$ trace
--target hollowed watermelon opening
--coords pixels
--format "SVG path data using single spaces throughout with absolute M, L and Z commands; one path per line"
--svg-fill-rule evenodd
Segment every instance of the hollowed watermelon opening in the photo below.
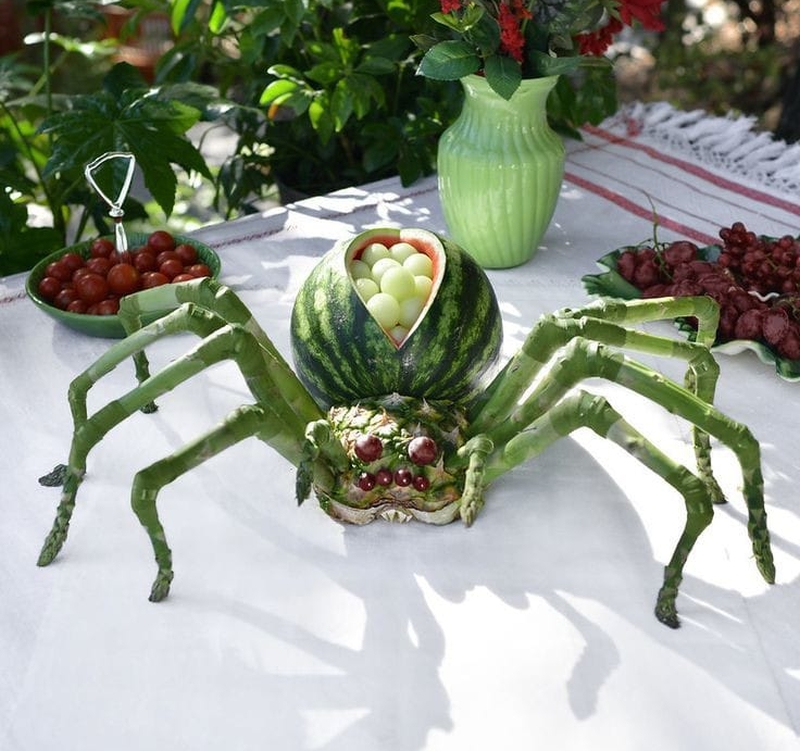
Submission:
M 445 272 L 446 256 L 442 244 L 434 234 L 416 232 L 412 229 L 405 229 L 389 234 L 384 229 L 366 233 L 350 246 L 344 257 L 349 279 L 361 302 L 394 347 L 399 350 L 411 337 L 425 317 L 438 292 Z
M 502 321 L 496 299 L 486 274 L 470 256 L 449 240 L 422 228 L 386 228 L 370 230 L 338 242 L 317 264 L 298 291 L 292 313 L 291 344 L 297 374 L 322 408 L 355 403 L 362 399 L 397 393 L 416 398 L 460 401 L 466 404 L 484 387 L 484 377 L 492 372 L 500 350 Z M 402 340 L 396 343 L 369 313 L 349 270 L 353 260 L 359 260 L 369 245 L 379 240 L 388 245 L 405 240 L 431 260 L 431 291 L 416 321 Z

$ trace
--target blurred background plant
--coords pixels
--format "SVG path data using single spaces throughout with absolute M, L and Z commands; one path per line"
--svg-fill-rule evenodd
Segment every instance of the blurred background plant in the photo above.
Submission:
M 0 178 L 0 276 L 29 268 L 46 253 L 82 238 L 109 231 L 107 208 L 86 186 L 83 165 L 106 151 L 130 151 L 137 157 L 139 186 L 125 208 L 125 221 L 144 231 L 168 225 L 177 231 L 259 210 L 268 204 L 398 175 L 406 185 L 434 170 L 438 136 L 459 112 L 461 93 L 457 83 L 432 81 L 415 74 L 420 54 L 410 38 L 429 29 L 439 0 L 123 0 L 118 4 L 87 0 L 0 0 Z M 716 114 L 743 113 L 758 117 L 760 125 L 791 141 L 800 137 L 800 80 L 797 73 L 800 0 L 667 0 L 667 29 L 662 35 L 633 33 L 616 46 L 615 80 L 606 72 L 587 71 L 588 80 L 563 79 L 550 102 L 551 120 L 562 132 L 572 134 L 583 121 L 598 122 L 622 101 L 664 99 L 682 108 L 700 107 Z M 208 146 L 224 142 L 222 154 Z

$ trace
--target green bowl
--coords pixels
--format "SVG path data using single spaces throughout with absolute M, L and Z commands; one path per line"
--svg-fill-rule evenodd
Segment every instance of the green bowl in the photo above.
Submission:
M 41 310 L 69 328 L 91 336 L 114 339 L 125 338 L 125 332 L 118 315 L 93 315 L 69 312 L 55 307 L 38 294 L 38 285 L 45 275 L 47 266 L 69 252 L 77 252 L 85 258 L 89 258 L 92 241 L 87 241 L 58 250 L 37 263 L 30 272 L 26 282 L 26 292 L 29 297 Z M 195 247 L 199 260 L 210 268 L 212 277 L 216 278 L 220 274 L 221 263 L 219 257 L 214 250 L 192 238 L 181 235 L 174 235 L 176 244 L 187 243 Z M 128 233 L 128 244 L 131 249 L 145 244 L 149 235 L 142 233 Z M 153 312 L 143 319 L 145 323 L 150 323 L 170 311 Z

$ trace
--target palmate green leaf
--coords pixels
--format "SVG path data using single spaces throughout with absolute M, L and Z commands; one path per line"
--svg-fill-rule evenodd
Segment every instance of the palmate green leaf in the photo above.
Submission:
M 210 178 L 208 168 L 202 156 L 184 134 L 199 118 L 200 111 L 176 101 L 162 101 L 151 95 L 142 97 L 140 92 L 127 92 L 120 100 L 106 91 L 97 94 L 75 98 L 75 109 L 47 118 L 40 127 L 40 132 L 50 134 L 53 139 L 53 151 L 44 171 L 45 177 L 57 174 L 81 174 L 85 165 L 105 153 L 114 151 L 130 152 L 134 155 L 148 189 L 165 214 L 170 215 L 174 206 L 177 181 L 172 164 L 176 164 L 188 171 L 195 171 Z
M 456 80 L 479 70 L 482 62 L 472 46 L 460 40 L 446 40 L 435 45 L 426 52 L 421 61 L 419 68 L 419 73 L 424 76 L 436 80 Z

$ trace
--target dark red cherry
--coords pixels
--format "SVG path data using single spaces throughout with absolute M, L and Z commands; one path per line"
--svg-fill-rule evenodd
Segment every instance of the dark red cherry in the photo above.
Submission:
M 397 485 L 402 487 L 406 487 L 411 485 L 413 478 L 412 472 L 406 468 L 401 468 L 396 470 L 394 474 L 394 480 Z
M 366 472 L 362 472 L 359 476 L 358 482 L 358 486 L 361 490 L 366 491 L 372 490 L 375 486 L 376 482 L 376 478 L 373 474 Z
M 413 479 L 412 484 L 415 489 L 421 492 L 428 490 L 430 486 L 430 482 L 426 476 L 420 475 L 416 475 Z
M 436 444 L 430 437 L 424 436 L 418 436 L 411 440 L 408 446 L 408 456 L 413 463 L 419 466 L 431 464 L 435 461 L 438 454 L 438 449 Z
M 393 478 L 393 474 L 390 469 L 384 467 L 378 470 L 375 475 L 376 484 L 386 487 L 392 484 Z
M 382 443 L 378 437 L 371 434 L 362 434 L 355 441 L 354 449 L 357 457 L 362 461 L 366 463 L 370 463 L 379 459 L 382 455 L 383 448 Z

